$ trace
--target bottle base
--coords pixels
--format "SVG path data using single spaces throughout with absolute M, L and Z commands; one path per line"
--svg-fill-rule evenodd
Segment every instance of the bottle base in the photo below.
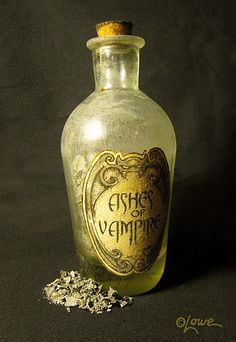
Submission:
M 135 273 L 131 275 L 127 276 L 117 276 L 107 271 L 102 265 L 98 265 L 94 263 L 94 262 L 82 259 L 78 255 L 79 271 L 86 278 L 90 277 L 103 285 L 104 290 L 109 290 L 110 286 L 120 294 L 120 295 L 125 296 L 134 296 L 142 294 L 147 292 L 153 289 L 159 282 L 164 272 L 166 256 L 166 252 L 159 256 L 154 264 L 151 269 L 143 273 Z

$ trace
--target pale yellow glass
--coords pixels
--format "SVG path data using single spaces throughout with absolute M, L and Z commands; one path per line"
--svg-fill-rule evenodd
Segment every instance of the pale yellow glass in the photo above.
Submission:
M 137 152 L 141 153 L 154 147 L 158 147 L 164 151 L 170 170 L 170 195 L 171 197 L 176 150 L 176 140 L 174 130 L 170 120 L 161 107 L 141 91 L 138 86 L 139 70 L 139 50 L 144 44 L 144 39 L 134 36 L 112 36 L 101 38 L 94 38 L 87 42 L 87 46 L 92 50 L 95 79 L 95 91 L 76 107 L 68 119 L 63 130 L 61 145 L 62 156 L 70 208 L 78 263 L 78 269 L 84 276 L 91 277 L 102 283 L 107 287 L 111 286 L 124 295 L 136 295 L 152 289 L 159 281 L 164 271 L 166 256 L 169 219 L 169 212 L 160 253 L 152 267 L 144 273 L 137 273 L 127 276 L 117 276 L 107 270 L 99 259 L 94 249 L 86 228 L 82 210 L 82 184 L 87 171 L 94 157 L 103 150 L 119 151 L 123 153 Z

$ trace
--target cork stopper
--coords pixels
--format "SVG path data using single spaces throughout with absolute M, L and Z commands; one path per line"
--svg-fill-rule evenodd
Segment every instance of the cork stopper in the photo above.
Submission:
M 96 26 L 97 35 L 100 37 L 110 36 L 119 35 L 131 35 L 132 33 L 132 29 L 133 25 L 131 22 L 121 21 L 105 21 L 107 22 L 98 23 Z

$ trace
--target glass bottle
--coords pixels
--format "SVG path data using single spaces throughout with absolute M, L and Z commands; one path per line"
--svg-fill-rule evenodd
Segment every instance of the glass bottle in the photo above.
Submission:
M 62 135 L 61 148 L 75 243 L 80 273 L 87 277 L 91 277 L 104 284 L 105 289 L 111 286 L 123 295 L 136 295 L 152 289 L 159 281 L 164 271 L 166 256 L 170 206 L 176 151 L 176 142 L 174 130 L 170 120 L 162 108 L 139 89 L 139 51 L 144 45 L 144 38 L 127 34 L 127 22 L 106 22 L 98 25 L 98 34 L 100 29 L 100 36 L 89 40 L 86 45 L 92 51 L 95 80 L 95 91 L 76 107 L 66 122 Z

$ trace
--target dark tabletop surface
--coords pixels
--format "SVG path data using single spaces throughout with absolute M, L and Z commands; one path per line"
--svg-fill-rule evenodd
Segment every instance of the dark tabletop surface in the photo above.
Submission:
M 13 0 L 0 2 L 0 20 L 1 24 L 0 43 L 0 183 L 0 275 L 0 342 L 58 341 L 236 341 L 235 320 L 236 316 L 235 295 L 235 225 L 233 200 L 234 167 L 235 152 L 233 142 L 234 122 L 234 102 L 233 92 L 236 49 L 233 44 L 234 18 L 232 1 L 171 1 L 113 1 L 51 0 L 47 1 Z M 136 297 L 132 306 L 95 316 L 86 311 L 75 309 L 69 314 L 63 307 L 51 305 L 42 297 L 42 287 L 56 278 L 61 269 L 69 270 L 76 269 L 75 253 L 60 153 L 60 137 L 63 126 L 70 112 L 94 89 L 93 82 L 91 52 L 86 49 L 85 44 L 88 39 L 95 36 L 94 25 L 99 22 L 115 18 L 132 20 L 135 25 L 134 33 L 145 38 L 146 46 L 141 53 L 141 89 L 168 111 L 176 131 L 178 147 L 166 271 L 159 285 L 149 293 Z M 192 318 L 211 319 L 220 326 L 202 326 L 196 330 L 177 327 Z

